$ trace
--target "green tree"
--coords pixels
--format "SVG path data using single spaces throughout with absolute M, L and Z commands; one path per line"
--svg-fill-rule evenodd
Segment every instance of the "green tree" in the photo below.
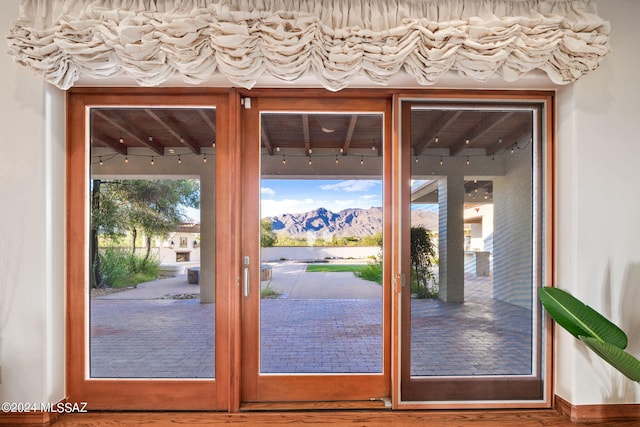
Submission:
M 276 243 L 278 239 L 276 234 L 273 229 L 273 224 L 271 218 L 263 218 L 260 223 L 261 227 L 261 233 L 260 237 L 261 247 L 273 247 Z
M 430 269 L 435 263 L 436 248 L 429 230 L 422 226 L 411 227 L 411 259 L 412 281 L 412 292 L 417 294 L 420 298 L 428 298 L 437 295 L 437 290 L 434 289 L 435 281 L 434 276 Z
M 149 257 L 151 249 L 151 242 L 153 237 L 165 237 L 181 223 L 185 221 L 184 207 L 199 208 L 200 193 L 199 182 L 195 180 L 126 180 L 119 182 L 118 188 L 121 204 L 127 223 L 127 228 L 131 231 L 133 239 L 133 250 L 135 250 L 135 239 L 139 231 L 144 232 L 146 249 L 145 260 Z
M 145 260 L 149 260 L 152 238 L 157 237 L 164 237 L 186 219 L 185 207 L 199 208 L 200 192 L 199 180 L 111 180 L 107 181 L 93 180 L 92 185 L 92 286 L 103 286 L 98 256 L 99 244 L 98 236 L 115 236 L 130 233 L 132 240 L 132 254 L 135 255 L 136 240 L 139 232 L 144 233 L 146 249 Z

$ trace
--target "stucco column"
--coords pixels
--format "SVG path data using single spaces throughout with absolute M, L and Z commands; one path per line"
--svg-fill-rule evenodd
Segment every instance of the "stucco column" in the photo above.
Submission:
M 456 303 L 464 301 L 464 190 L 464 176 L 455 174 L 448 176 L 438 181 L 439 221 L 439 299 L 446 302 Z
M 201 193 L 200 220 L 201 225 L 200 272 L 199 284 L 200 288 L 200 299 L 201 303 L 211 303 L 215 302 L 215 194 L 214 169 L 206 168 L 200 176 Z

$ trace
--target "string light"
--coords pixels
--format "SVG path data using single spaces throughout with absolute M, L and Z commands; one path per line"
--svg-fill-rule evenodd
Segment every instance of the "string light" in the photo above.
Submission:
M 339 164 L 338 154 L 337 156 L 336 154 L 335 159 L 335 163 L 338 164 Z
M 465 143 L 467 146 L 470 142 L 470 140 L 468 139 L 467 140 L 466 138 Z
M 371 149 L 373 150 L 371 151 L 376 151 L 376 146 L 374 145 L 376 144 L 372 145 Z
M 124 162 L 126 165 L 129 161 L 128 158 L 128 154 L 127 156 L 125 156 Z
M 363 165 L 364 165 L 364 158 L 362 157 L 365 157 L 361 155 L 361 157 L 360 164 Z
M 276 151 L 279 152 L 280 152 L 280 147 L 278 146 L 276 146 Z
M 215 148 L 216 146 L 216 142 L 214 141 L 216 140 L 212 141 L 212 148 Z
M 155 165 L 154 160 L 154 156 L 151 156 L 151 160 L 150 163 L 153 167 L 154 163 Z
M 181 157 L 179 154 L 178 159 L 178 164 L 181 164 Z
M 286 159 L 284 154 L 282 157 L 282 164 L 285 165 L 286 163 Z
M 435 144 L 439 143 L 439 137 L 437 136 L 435 136 L 434 141 L 434 143 L 437 143 Z
M 310 155 L 308 158 L 308 164 L 311 165 L 312 165 L 312 160 Z
M 419 160 L 417 155 L 415 158 L 415 163 L 419 163 Z
M 103 164 L 103 161 L 101 155 L 99 158 L 99 163 L 102 167 Z
M 512 146 L 510 153 L 513 154 L 514 154 L 515 150 L 514 146 L 513 148 Z
M 308 150 L 308 153 L 311 154 L 312 154 L 312 150 L 311 146 Z
M 439 161 L 440 166 L 442 166 L 444 162 L 443 163 L 443 158 L 444 157 L 440 156 L 440 163 Z
M 124 144 L 124 141 L 122 136 L 120 136 L 119 141 L 120 144 Z
M 205 153 L 203 156 L 203 163 L 207 163 L 207 157 Z
M 470 160 L 468 156 L 467 155 L 466 161 L 466 165 L 470 165 Z

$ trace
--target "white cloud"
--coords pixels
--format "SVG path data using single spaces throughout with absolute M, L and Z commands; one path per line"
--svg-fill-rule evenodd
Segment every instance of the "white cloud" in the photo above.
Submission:
M 261 204 L 261 217 L 269 217 L 279 215 L 285 213 L 301 213 L 310 211 L 319 207 L 318 202 L 310 198 L 304 199 L 284 199 L 280 200 L 266 199 L 262 199 Z
M 354 192 L 367 191 L 381 184 L 381 181 L 375 180 L 344 180 L 346 181 L 341 181 L 335 184 L 329 184 L 319 187 L 323 190 L 332 190 L 339 191 Z
M 276 193 L 272 188 L 266 187 L 261 187 L 261 194 L 264 195 L 275 195 Z

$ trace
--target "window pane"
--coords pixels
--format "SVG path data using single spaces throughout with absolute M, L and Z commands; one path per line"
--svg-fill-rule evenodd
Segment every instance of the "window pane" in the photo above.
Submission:
M 285 114 L 263 113 L 261 117 L 262 137 L 261 184 L 261 263 L 260 372 L 265 374 L 282 373 L 381 373 L 383 344 L 382 277 L 383 214 L 382 209 L 382 115 L 354 113 L 314 114 Z
M 169 108 L 96 108 L 91 110 L 90 194 L 91 220 L 89 257 L 90 285 L 89 305 L 90 309 L 89 372 L 91 378 L 213 378 L 215 374 L 215 284 L 214 235 L 215 109 Z
M 525 110 L 495 111 L 488 109 L 458 110 L 416 107 L 411 112 L 412 159 L 411 164 L 411 288 L 411 377 L 457 376 L 526 376 L 535 374 L 534 335 L 534 264 L 533 113 Z M 456 116 L 456 122 L 445 119 Z

